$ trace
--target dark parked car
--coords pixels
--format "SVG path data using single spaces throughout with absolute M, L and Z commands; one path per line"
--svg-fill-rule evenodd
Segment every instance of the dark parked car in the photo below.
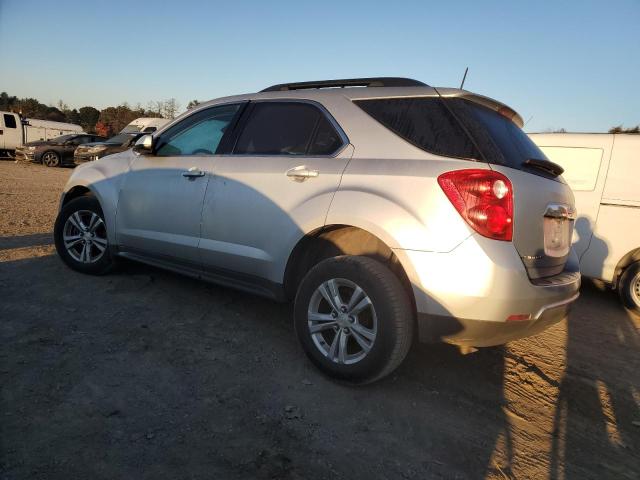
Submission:
M 145 134 L 145 132 L 137 132 L 135 133 L 121 133 L 104 141 L 96 142 L 86 143 L 77 147 L 74 154 L 74 163 L 77 165 L 90 161 L 96 160 L 104 156 L 124 151 L 132 147 L 139 138 Z
M 70 134 L 60 136 L 49 140 L 30 142 L 16 149 L 16 158 L 19 160 L 27 160 L 42 164 L 48 167 L 56 167 L 66 165 L 73 165 L 73 157 L 75 149 L 80 145 L 92 142 L 101 141 L 106 139 L 100 136 L 89 134 Z

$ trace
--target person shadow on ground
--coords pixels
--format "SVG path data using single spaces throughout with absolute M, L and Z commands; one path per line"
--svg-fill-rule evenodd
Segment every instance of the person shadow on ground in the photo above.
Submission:
M 620 304 L 614 294 L 608 289 L 599 288 L 594 281 L 583 278 L 583 292 L 590 292 L 581 299 L 588 305 L 580 319 L 570 314 L 567 325 L 566 366 L 560 385 L 554 423 L 549 477 L 553 479 L 622 478 L 636 478 L 640 469 L 640 429 L 637 425 L 640 415 L 636 397 L 640 388 L 640 374 L 637 369 L 640 347 L 639 325 Z M 576 225 L 581 239 L 575 244 L 583 259 L 586 251 L 604 261 L 608 252 L 606 241 L 594 235 L 588 218 L 580 217 Z

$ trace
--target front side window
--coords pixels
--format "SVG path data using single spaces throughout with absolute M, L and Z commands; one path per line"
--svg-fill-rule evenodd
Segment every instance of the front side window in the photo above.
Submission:
M 17 128 L 17 124 L 14 115 L 6 114 L 4 114 L 4 119 L 5 127 L 8 128 Z
M 210 155 L 216 154 L 226 129 L 233 119 L 240 106 L 239 104 L 215 107 L 200 111 L 188 117 L 178 124 L 171 128 L 160 137 L 159 144 L 156 154 L 160 156 Z
M 233 154 L 270 155 L 329 155 L 335 152 L 343 143 L 338 133 L 320 109 L 308 103 L 284 102 L 258 102 L 254 106 L 249 119 L 238 139 L 235 149 Z

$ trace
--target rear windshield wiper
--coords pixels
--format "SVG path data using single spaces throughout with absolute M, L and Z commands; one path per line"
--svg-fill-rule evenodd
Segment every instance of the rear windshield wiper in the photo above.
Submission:
M 561 166 L 548 160 L 539 159 L 535 159 L 527 159 L 523 164 L 532 168 L 536 168 L 544 171 L 556 177 L 562 174 L 564 170 Z

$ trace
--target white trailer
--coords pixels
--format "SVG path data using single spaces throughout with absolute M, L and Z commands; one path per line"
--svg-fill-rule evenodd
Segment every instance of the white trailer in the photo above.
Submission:
M 8 155 L 13 157 L 16 148 L 28 142 L 43 140 L 48 140 L 66 134 L 83 133 L 82 127 L 78 125 L 67 123 L 44 120 L 21 118 L 18 113 L 0 111 L 0 154 Z

